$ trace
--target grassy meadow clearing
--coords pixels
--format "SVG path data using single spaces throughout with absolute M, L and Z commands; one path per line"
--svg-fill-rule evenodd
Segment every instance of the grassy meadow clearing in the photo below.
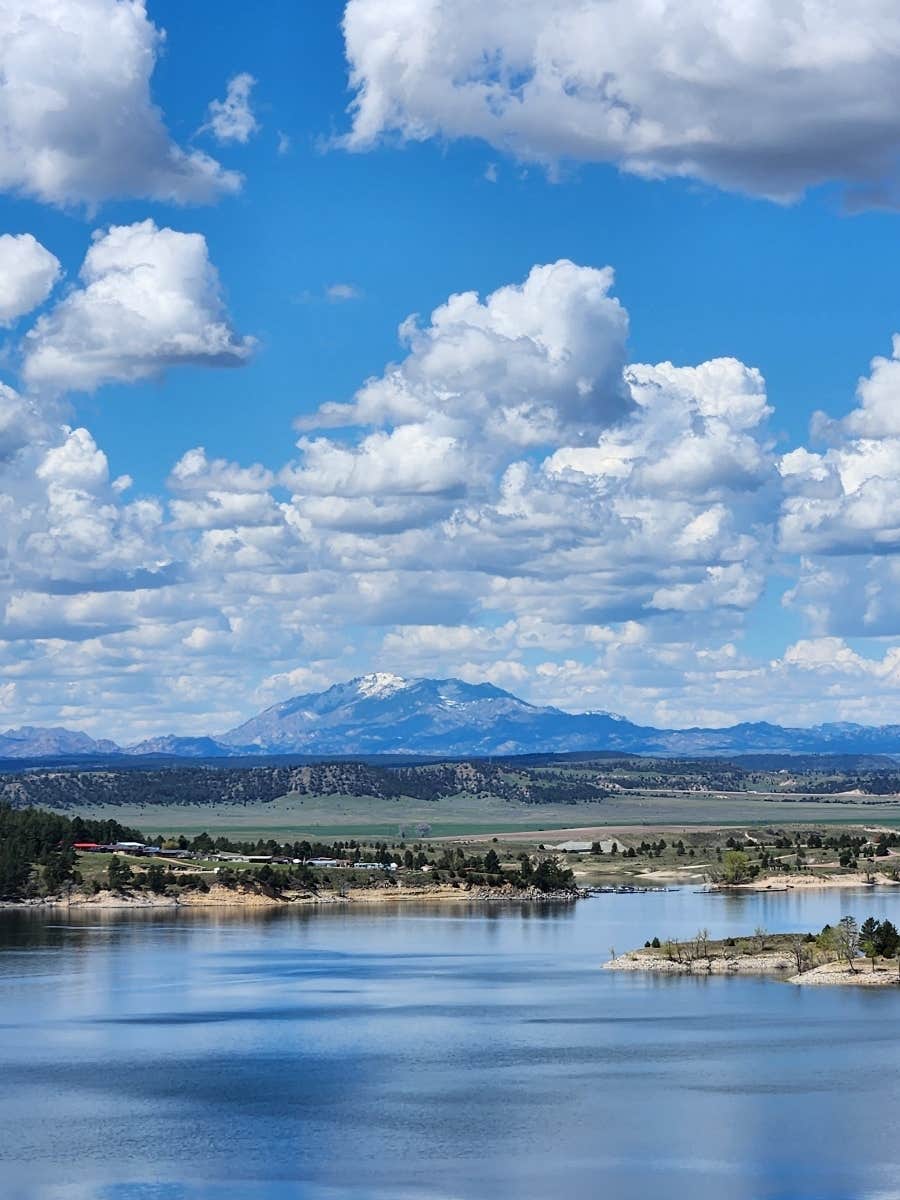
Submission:
M 143 829 L 149 833 L 163 831 L 193 836 L 203 831 L 228 836 L 292 839 L 306 836 L 320 838 L 398 838 L 402 829 L 408 838 L 427 825 L 429 837 L 470 837 L 480 835 L 554 832 L 634 827 L 638 829 L 702 826 L 872 824 L 900 827 L 900 800 L 847 797 L 811 801 L 716 793 L 628 793 L 614 795 L 600 802 L 537 805 L 468 794 L 427 801 L 406 798 L 390 799 L 353 796 L 285 796 L 268 803 L 203 805 L 135 805 L 95 806 L 79 810 L 86 816 L 114 819 Z

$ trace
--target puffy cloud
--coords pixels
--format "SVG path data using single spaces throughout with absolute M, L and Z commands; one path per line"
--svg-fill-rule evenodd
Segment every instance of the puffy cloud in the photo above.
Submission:
M 245 468 L 223 459 L 208 460 L 204 447 L 198 447 L 186 452 L 173 467 L 167 485 L 176 492 L 218 491 L 241 492 L 266 492 L 274 483 L 274 474 L 258 464 Z
M 765 425 L 769 411 L 760 374 L 733 360 L 716 360 L 698 367 L 625 366 L 626 315 L 610 292 L 613 274 L 562 262 L 533 269 L 523 284 L 501 288 L 482 301 L 472 293 L 452 297 L 436 310 L 427 326 L 405 323 L 406 358 L 366 384 L 349 405 L 327 405 L 301 425 L 354 425 L 359 431 L 341 440 L 301 437 L 301 461 L 280 477 L 293 491 L 289 519 L 317 556 L 336 556 L 343 571 L 412 570 L 425 561 L 468 580 L 471 593 L 490 610 L 584 624 L 664 613 L 749 608 L 761 591 L 779 482 Z
M 504 471 L 493 503 L 459 508 L 445 528 L 463 560 L 497 576 L 492 589 L 496 606 L 552 613 L 555 620 L 592 622 L 666 610 L 695 611 L 750 607 L 760 593 L 769 547 L 769 527 L 777 506 L 777 480 L 765 424 L 768 411 L 759 374 L 731 360 L 717 360 L 697 369 L 678 370 L 670 365 L 631 367 L 627 373 L 634 407 L 629 416 L 600 434 L 593 446 L 560 447 L 538 465 L 514 461 Z
M 761 595 L 765 580 L 762 570 L 749 570 L 742 564 L 732 563 L 726 566 L 705 566 L 703 576 L 695 582 L 681 583 L 656 589 L 650 601 L 650 607 L 664 611 L 669 610 L 681 612 L 708 612 L 720 607 L 731 607 L 743 610 L 749 609 Z
M 784 504 L 780 525 L 781 544 L 785 550 L 809 553 L 887 553 L 900 548 L 900 437 L 883 441 L 861 440 L 823 454 L 795 451 L 783 457 L 781 468 L 788 494 Z
M 128 226 L 114 226 L 96 235 L 80 271 L 81 284 L 39 319 L 25 339 L 24 379 L 34 389 L 56 392 L 66 389 L 90 391 L 108 382 L 134 381 L 154 376 L 175 365 L 233 366 L 245 363 L 252 353 L 253 339 L 237 335 L 230 324 L 221 293 L 217 272 L 210 261 L 203 235 L 180 233 L 147 220 Z
M 858 406 L 837 427 L 847 434 L 868 438 L 880 438 L 900 435 L 900 408 L 897 401 L 900 390 L 900 335 L 895 334 L 892 343 L 892 354 L 890 358 L 878 356 L 872 360 L 870 375 L 860 380 L 857 392 Z M 827 435 L 830 424 L 822 414 L 816 414 L 813 419 L 813 428 Z
M 271 526 L 280 523 L 277 507 L 271 497 L 265 494 L 209 491 L 203 499 L 173 500 L 170 505 L 176 525 L 183 529 L 231 529 L 238 527 L 261 525 Z
M 51 394 L 66 385 L 93 386 L 112 378 L 137 379 L 176 362 L 243 361 L 252 344 L 231 332 L 203 237 L 173 233 L 146 222 L 96 235 L 81 272 L 81 283 L 38 320 L 25 339 L 23 378 L 30 389 L 20 393 L 0 383 L 0 627 L 7 642 L 40 659 L 44 642 L 118 637 L 144 639 L 151 624 L 158 630 L 222 614 L 208 581 L 192 579 L 196 531 L 282 521 L 269 491 L 275 476 L 261 467 L 246 468 L 207 457 L 201 447 L 183 456 L 173 469 L 171 484 L 180 493 L 168 524 L 163 503 L 155 496 L 130 499 L 131 477 L 111 477 L 106 456 L 87 429 L 64 424 L 65 403 Z M 54 258 L 42 251 L 48 279 L 59 269 Z M 127 673 L 128 652 L 123 648 L 119 665 Z
M 182 203 L 205 202 L 238 189 L 241 178 L 201 152 L 184 150 L 172 142 L 150 94 L 150 80 L 164 35 L 149 20 L 143 0 L 0 0 L 0 189 L 18 191 L 55 205 L 84 204 L 92 207 L 110 197 L 141 196 Z
M 230 530 L 253 526 L 277 526 L 283 524 L 279 508 L 269 491 L 275 482 L 275 475 L 257 463 L 246 468 L 222 459 L 208 460 L 204 448 L 199 447 L 187 452 L 174 466 L 167 481 L 170 489 L 179 495 L 169 502 L 176 527 L 183 529 Z
M 321 495 L 372 496 L 387 493 L 395 495 L 460 495 L 464 489 L 467 464 L 458 441 L 452 437 L 437 435 L 421 424 L 407 424 L 389 432 L 378 432 L 365 437 L 357 448 L 350 449 L 323 438 L 315 439 L 301 438 L 298 445 L 304 456 L 303 465 L 283 472 L 283 481 L 296 491 Z
M 60 262 L 29 233 L 18 235 L 0 234 L 0 326 L 9 326 L 23 315 L 30 312 L 45 300 L 61 275 Z
M 896 649 L 891 650 L 882 661 L 867 659 L 855 652 L 838 637 L 823 637 L 815 639 L 804 639 L 788 647 L 783 656 L 783 664 L 808 671 L 823 671 L 830 674 L 881 676 L 888 674 L 900 675 L 900 655 Z
M 831 420 L 821 413 L 813 415 L 812 432 L 833 444 L 820 453 L 800 447 L 783 455 L 779 465 L 786 494 L 779 529 L 783 549 L 808 554 L 886 554 L 900 549 L 900 403 L 900 338 L 895 338 L 892 358 L 874 358 L 870 375 L 860 381 L 857 391 L 858 406 L 841 420 Z
M 364 385 L 351 404 L 329 404 L 298 423 L 300 428 L 380 426 L 353 444 L 321 437 L 300 439 L 301 461 L 281 476 L 291 491 L 296 512 L 317 527 L 387 534 L 426 526 L 441 547 L 436 551 L 418 542 L 405 547 L 410 555 L 437 553 L 442 560 L 459 558 L 462 538 L 437 530 L 439 520 L 468 524 L 482 521 L 497 491 L 498 476 L 518 455 L 536 448 L 588 443 L 636 407 L 623 373 L 628 315 L 612 295 L 613 271 L 580 267 L 564 260 L 532 269 L 524 283 L 500 288 L 482 301 L 474 292 L 455 295 L 433 312 L 427 326 L 410 319 L 400 329 L 407 357 Z M 468 512 L 457 507 L 464 496 L 479 507 Z
M 429 419 L 444 433 L 477 426 L 481 439 L 522 446 L 582 442 L 625 414 L 632 403 L 622 375 L 628 324 L 626 311 L 610 293 L 615 278 L 611 269 L 585 268 L 565 260 L 533 268 L 524 283 L 499 288 L 482 302 L 474 291 L 454 295 L 432 313 L 429 325 L 422 327 L 412 317 L 400 331 L 410 351 L 404 361 L 364 385 L 351 405 L 327 404 L 300 428 L 368 424 L 407 424 Z
M 233 76 L 228 83 L 225 100 L 212 100 L 208 107 L 208 119 L 203 128 L 210 131 L 219 143 L 237 142 L 244 145 L 260 127 L 251 107 L 250 100 L 251 93 L 256 81 L 251 74 L 244 72 Z
M 521 670 L 525 669 L 520 660 L 535 653 L 583 651 L 587 648 L 634 645 L 644 642 L 647 637 L 646 627 L 637 622 L 625 622 L 618 627 L 594 625 L 569 625 L 545 622 L 537 618 L 523 616 L 497 625 L 438 625 L 424 624 L 400 626 L 385 634 L 379 653 L 405 673 L 432 673 L 450 670 L 456 675 L 487 667 L 498 662 L 517 662 Z
M 450 514 L 454 504 L 466 491 L 469 464 L 462 444 L 453 437 L 437 434 L 422 424 L 408 424 L 387 432 L 380 431 L 365 437 L 357 447 L 347 447 L 324 438 L 301 438 L 297 444 L 303 456 L 300 464 L 284 469 L 280 480 L 291 489 L 295 511 L 320 526 L 348 529 L 394 531 L 427 523 Z
M 87 430 L 82 428 L 69 431 L 63 443 L 46 451 L 36 469 L 37 478 L 48 482 L 51 488 L 58 487 L 62 490 L 93 491 L 108 480 L 108 464 L 105 454 L 100 450 Z
M 900 339 L 895 337 L 892 357 L 875 357 L 868 376 L 859 381 L 856 406 L 842 420 L 832 420 L 821 413 L 813 414 L 812 435 L 831 444 L 816 452 L 801 446 L 783 455 L 779 464 L 785 494 L 778 529 L 780 547 L 785 553 L 802 555 L 797 582 L 785 595 L 785 603 L 803 613 L 810 627 L 819 634 L 847 636 L 893 636 L 900 633 L 900 603 L 896 599 L 900 577 L 900 424 L 897 417 L 900 398 Z
M 110 479 L 107 459 L 87 430 L 57 425 L 40 414 L 29 412 L 27 434 L 15 453 L 0 464 L 0 627 L 5 644 L 20 646 L 25 659 L 12 655 L 14 663 L 41 657 L 41 639 L 81 640 L 134 628 L 141 612 L 142 598 L 179 583 L 184 571 L 169 556 L 162 538 L 162 507 L 153 497 L 124 501 L 122 481 Z
M 678 368 L 669 363 L 630 366 L 626 375 L 636 407 L 631 420 L 601 435 L 595 448 L 558 450 L 548 461 L 548 469 L 560 473 L 573 471 L 605 480 L 632 478 L 640 490 L 655 495 L 717 498 L 729 491 L 755 491 L 771 477 L 771 447 L 765 436 L 765 422 L 771 411 L 766 402 L 764 382 L 759 372 L 733 359 L 716 359 L 694 368 Z
M 36 579 L 86 582 L 104 589 L 108 571 L 118 585 L 123 575 L 142 567 L 144 572 L 160 566 L 161 547 L 154 545 L 162 518 L 161 506 L 153 499 L 122 504 L 119 493 L 111 484 L 106 456 L 85 428 L 61 428 L 62 441 L 41 450 L 33 473 L 42 493 L 42 505 L 33 504 L 24 530 L 23 549 L 32 561 L 31 573 Z M 16 582 L 21 582 L 24 574 L 18 573 Z
M 876 0 L 853 9 L 830 0 L 496 0 L 489 5 L 476 0 L 348 0 L 344 16 L 345 47 L 355 96 L 346 147 L 364 150 L 391 133 L 409 139 L 477 137 L 522 159 L 551 164 L 567 159 L 616 163 L 625 170 L 651 178 L 685 176 L 783 201 L 796 198 L 807 188 L 833 179 L 881 191 L 892 186 L 900 142 L 900 14 L 890 0 Z

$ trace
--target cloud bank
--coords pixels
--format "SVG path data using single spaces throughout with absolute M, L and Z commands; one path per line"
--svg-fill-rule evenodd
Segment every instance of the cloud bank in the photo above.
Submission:
M 615 296 L 614 272 L 560 260 L 483 296 L 461 292 L 399 328 L 401 355 L 346 400 L 305 415 L 279 463 L 236 463 L 191 447 L 173 462 L 164 494 L 138 496 L 128 476 L 112 477 L 106 455 L 88 430 L 67 418 L 62 387 L 99 388 L 198 363 L 212 368 L 245 363 L 253 343 L 232 328 L 203 239 L 144 222 L 98 232 L 76 283 L 24 333 L 20 386 L 0 386 L 0 677 L 9 709 L 33 722 L 51 719 L 128 738 L 172 727 L 197 732 L 224 729 L 262 703 L 370 668 L 490 679 L 543 703 L 611 709 L 657 724 L 726 723 L 741 716 L 805 724 L 826 719 L 884 720 L 900 659 L 900 434 L 893 415 L 900 379 L 897 354 L 875 359 L 846 417 L 815 417 L 811 444 L 785 449 L 771 433 L 772 413 L 760 371 L 729 357 L 692 365 L 628 362 L 628 315 Z M 765 593 L 787 576 L 784 601 L 803 628 L 779 658 L 763 662 L 742 647 Z M 849 644 L 861 634 L 883 639 L 870 656 Z

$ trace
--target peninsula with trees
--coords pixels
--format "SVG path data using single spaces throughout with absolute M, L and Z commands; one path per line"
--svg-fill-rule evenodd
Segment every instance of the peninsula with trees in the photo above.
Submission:
M 611 958 L 604 966 L 606 970 L 646 972 L 668 976 L 751 975 L 769 976 L 797 985 L 900 986 L 900 932 L 889 919 L 869 916 L 861 923 L 848 914 L 834 926 L 826 925 L 819 933 L 803 932 L 774 934 L 758 927 L 750 936 L 713 939 L 705 928 L 690 938 L 652 938 L 641 948 L 619 955 L 612 951 Z

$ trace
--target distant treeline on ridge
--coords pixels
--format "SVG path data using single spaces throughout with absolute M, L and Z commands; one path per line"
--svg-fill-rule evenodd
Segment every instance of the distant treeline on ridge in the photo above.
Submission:
M 134 770 L 97 769 L 91 770 L 48 768 L 0 777 L 0 799 L 15 807 L 45 806 L 57 809 L 104 805 L 195 805 L 268 803 L 284 795 L 334 795 L 435 800 L 461 794 L 483 794 L 528 803 L 573 803 L 604 798 L 607 790 L 589 779 L 558 770 L 517 767 L 477 761 L 386 767 L 345 761 L 292 767 L 217 767 L 181 766 Z

